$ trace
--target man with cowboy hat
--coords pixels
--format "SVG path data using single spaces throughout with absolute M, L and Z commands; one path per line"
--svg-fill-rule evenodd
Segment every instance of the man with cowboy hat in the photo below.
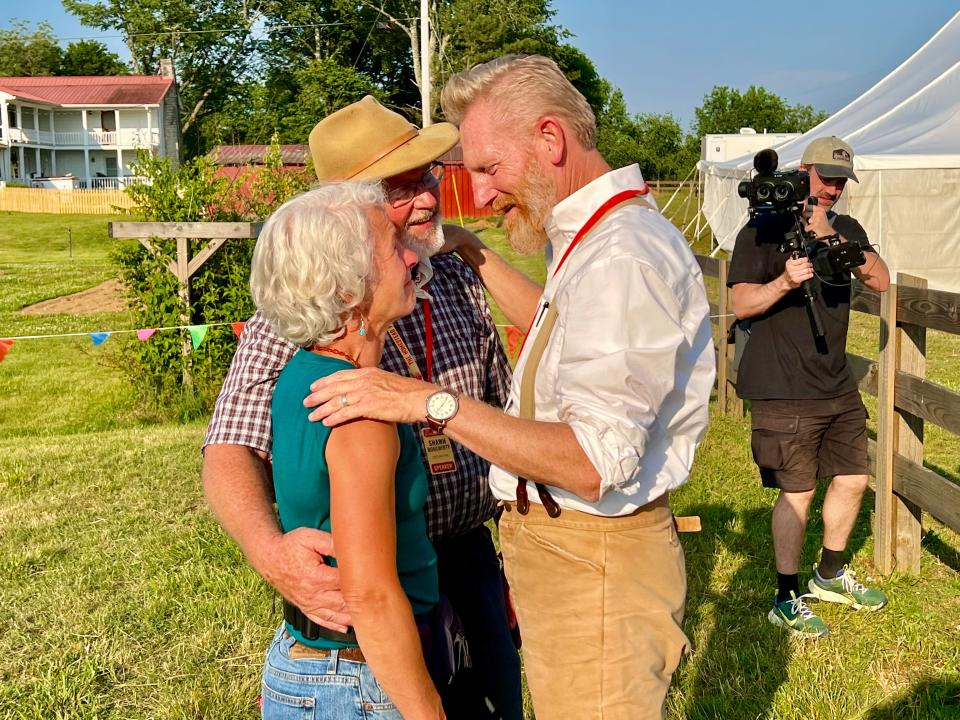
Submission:
M 319 181 L 382 180 L 387 196 L 386 212 L 408 246 L 419 254 L 417 308 L 397 324 L 385 348 L 381 367 L 398 374 L 431 380 L 452 391 L 502 407 L 509 389 L 510 371 L 478 277 L 454 255 L 435 255 L 445 241 L 439 204 L 439 167 L 434 161 L 458 143 L 458 129 L 446 122 L 419 129 L 369 95 L 321 120 L 310 134 L 310 150 Z M 205 494 L 219 521 L 242 549 L 251 565 L 285 598 L 285 613 L 342 633 L 349 626 L 336 569 L 325 564 L 324 557 L 336 555 L 329 534 L 303 527 L 284 534 L 273 511 L 270 469 L 272 391 L 278 375 L 297 348 L 278 338 L 258 312 L 246 325 L 203 444 Z M 463 622 L 476 675 L 496 714 L 479 707 L 475 717 L 522 718 L 519 660 L 510 634 L 498 559 L 485 522 L 493 517 L 496 505 L 487 483 L 489 463 L 422 423 L 419 428 L 429 477 L 428 529 L 437 551 L 440 587 Z

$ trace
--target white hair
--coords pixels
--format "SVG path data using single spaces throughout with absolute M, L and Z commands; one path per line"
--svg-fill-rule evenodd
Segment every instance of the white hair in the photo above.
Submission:
M 379 183 L 332 182 L 320 185 L 287 201 L 268 218 L 258 238 L 252 260 L 250 284 L 255 304 L 280 336 L 300 346 L 326 345 L 341 336 L 352 313 L 364 300 L 375 281 L 370 222 L 370 211 L 381 210 L 387 199 Z
M 537 55 L 508 54 L 456 74 L 448 80 L 442 92 L 441 104 L 447 119 L 458 125 L 471 105 L 481 100 L 489 101 L 500 120 L 516 125 L 518 117 L 529 125 L 547 113 L 557 115 L 569 124 L 583 149 L 593 149 L 596 144 L 596 121 L 593 111 L 584 97 L 572 84 L 552 59 Z

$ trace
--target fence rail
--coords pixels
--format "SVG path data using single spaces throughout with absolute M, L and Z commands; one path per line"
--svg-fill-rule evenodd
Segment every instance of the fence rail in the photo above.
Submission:
M 878 341 L 879 361 L 848 353 L 848 362 L 862 392 L 878 397 L 877 441 L 869 440 L 869 458 L 876 481 L 875 561 L 880 571 L 888 574 L 895 569 L 912 574 L 920 571 L 920 535 L 923 511 L 960 533 L 960 485 L 924 465 L 924 424 L 930 422 L 953 434 L 960 435 L 960 393 L 926 379 L 926 331 L 931 328 L 960 336 L 960 294 L 927 289 L 923 279 L 899 273 L 887 293 L 879 294 L 855 283 L 850 309 L 881 318 Z M 722 412 L 743 412 L 743 405 L 735 396 L 736 376 L 732 366 L 733 348 L 726 344 L 727 315 L 732 296 L 726 285 L 728 260 L 696 256 L 704 275 L 718 279 L 717 302 L 711 301 L 711 314 L 718 317 L 718 404 Z
M 120 189 L 89 189 L 63 190 L 12 187 L 0 188 L 0 211 L 12 212 L 63 214 L 115 214 L 120 209 L 127 209 L 133 206 L 133 200 Z

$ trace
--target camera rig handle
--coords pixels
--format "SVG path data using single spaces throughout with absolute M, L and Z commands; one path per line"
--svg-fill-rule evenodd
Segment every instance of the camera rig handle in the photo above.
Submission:
M 801 289 L 805 297 L 808 314 L 817 349 L 820 354 L 827 354 L 828 350 L 826 344 L 825 335 L 818 307 L 815 301 L 816 295 L 816 287 L 811 278 L 801 283 Z M 795 260 L 807 256 L 805 243 L 810 234 L 804 230 L 800 219 L 801 206 L 793 209 L 794 228 L 784 235 L 784 241 L 780 247 L 780 252 L 789 252 L 791 258 Z
M 810 320 L 811 326 L 818 348 L 825 347 L 825 333 L 823 329 L 822 322 L 815 300 L 816 296 L 816 290 L 811 278 L 802 283 L 801 288 L 805 297 L 808 313 Z M 791 255 L 792 259 L 797 259 L 807 256 L 798 249 L 793 251 Z

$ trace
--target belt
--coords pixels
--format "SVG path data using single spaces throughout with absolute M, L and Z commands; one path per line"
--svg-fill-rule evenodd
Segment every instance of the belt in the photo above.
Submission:
M 702 528 L 700 517 L 695 515 L 691 516 L 674 516 L 673 521 L 677 533 L 700 532 Z M 669 493 L 665 494 L 634 510 L 626 516 L 611 516 L 612 518 L 633 516 L 645 513 L 660 507 L 669 507 L 668 499 Z M 519 502 L 514 502 L 501 500 L 498 507 L 507 513 L 515 509 L 519 512 Z M 558 517 L 545 508 L 551 518 Z
M 296 640 L 289 650 L 289 657 L 294 660 L 299 659 L 310 659 L 329 658 L 334 651 L 333 649 L 311 647 Z M 348 647 L 335 650 L 338 658 L 344 660 L 348 660 L 363 663 L 367 662 L 366 661 L 360 647 Z
M 324 639 L 340 643 L 357 645 L 358 641 L 355 632 L 350 628 L 346 634 L 330 630 L 309 619 L 297 606 L 284 599 L 283 604 L 283 618 L 293 628 L 299 632 L 308 640 L 315 640 Z
M 648 503 L 637 508 L 623 516 L 609 516 L 613 518 L 626 517 L 642 514 L 661 507 L 669 507 L 669 493 L 664 493 Z M 519 499 L 515 502 L 501 500 L 498 504 L 504 511 L 509 512 L 515 509 L 522 515 L 528 514 L 522 511 L 520 507 L 521 503 Z M 555 514 L 545 506 L 544 509 L 548 515 L 552 518 L 558 517 L 559 513 Z M 596 517 L 604 517 L 601 514 Z

